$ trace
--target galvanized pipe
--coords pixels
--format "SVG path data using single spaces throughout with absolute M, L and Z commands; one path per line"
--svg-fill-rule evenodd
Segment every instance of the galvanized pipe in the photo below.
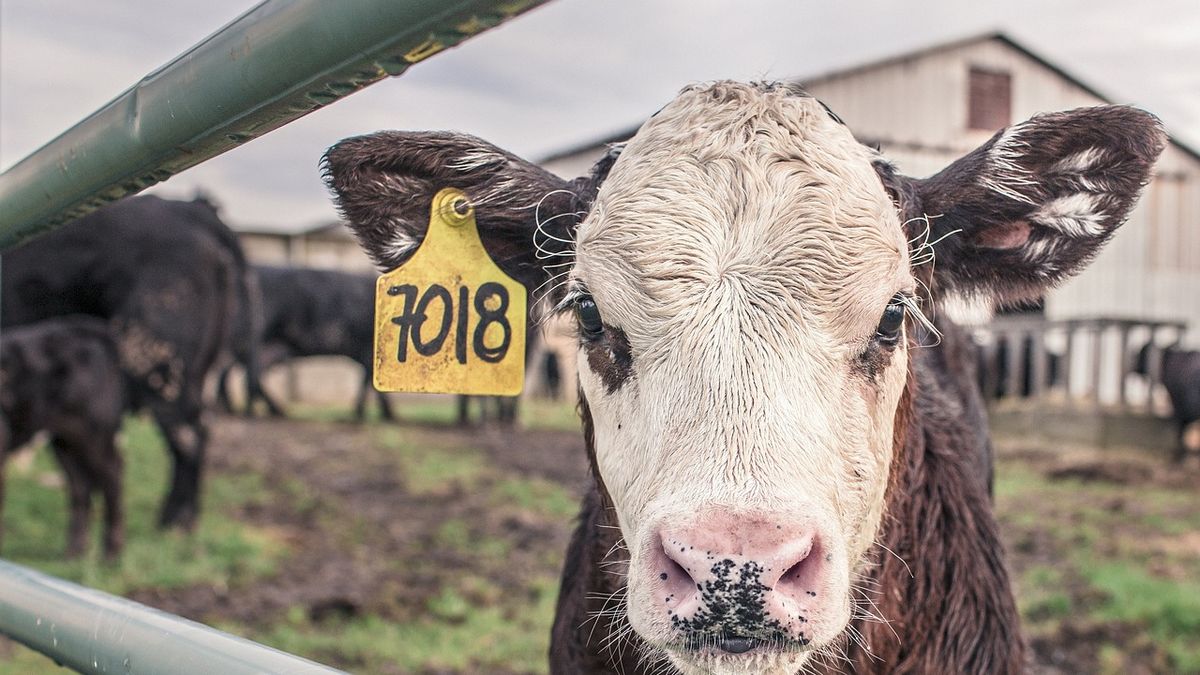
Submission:
M 283 673 L 300 675 L 342 673 L 336 670 L 116 596 L 80 586 L 0 559 L 0 632 L 81 673 L 120 674 L 241 675 Z
M 114 200 L 139 191 L 203 161 L 235 147 L 384 78 L 400 74 L 411 65 L 548 0 L 266 0 L 164 66 L 152 72 L 124 93 L 0 175 L 0 249 L 5 249 Z

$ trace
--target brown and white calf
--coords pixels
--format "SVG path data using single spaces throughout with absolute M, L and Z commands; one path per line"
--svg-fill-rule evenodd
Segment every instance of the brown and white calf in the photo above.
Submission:
M 1003 303 L 1032 298 L 1079 269 L 1125 219 L 1164 144 L 1156 118 L 1128 107 L 1102 107 L 1041 115 L 1005 130 L 931 179 L 907 179 L 854 137 L 820 102 L 787 85 L 721 83 L 687 88 L 585 177 L 568 183 L 476 138 L 454 133 L 383 132 L 341 141 L 324 158 L 327 181 L 364 247 L 384 270 L 403 263 L 423 237 L 433 194 L 443 187 L 461 187 L 473 199 L 484 240 L 495 260 L 532 289 L 559 273 L 552 298 L 578 318 L 582 418 L 594 480 L 568 554 L 551 650 L 553 673 L 728 673 L 822 671 L 1004 674 L 1023 669 L 1024 650 L 988 492 L 990 457 L 984 415 L 973 384 L 971 351 L 951 324 L 930 322 L 931 297 L 950 291 Z

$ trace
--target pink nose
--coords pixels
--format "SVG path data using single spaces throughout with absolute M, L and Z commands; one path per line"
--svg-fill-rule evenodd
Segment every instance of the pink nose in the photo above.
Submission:
M 665 610 L 673 626 L 688 640 L 738 653 L 752 649 L 758 641 L 785 639 L 807 644 L 826 613 L 829 560 L 816 527 L 782 523 L 776 519 L 753 519 L 719 516 L 680 528 L 666 526 L 659 531 L 659 544 L 648 558 L 644 572 L 656 579 L 655 600 Z

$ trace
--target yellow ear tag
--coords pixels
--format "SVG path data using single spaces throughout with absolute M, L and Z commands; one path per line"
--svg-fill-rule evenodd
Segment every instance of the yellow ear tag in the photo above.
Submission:
M 473 207 L 463 192 L 449 187 L 438 192 L 433 199 L 428 229 L 423 243 L 407 263 L 382 275 L 376 284 L 374 382 L 379 391 L 391 391 L 485 395 L 518 395 L 524 382 L 527 295 L 525 287 L 505 274 L 490 257 L 479 238 Z

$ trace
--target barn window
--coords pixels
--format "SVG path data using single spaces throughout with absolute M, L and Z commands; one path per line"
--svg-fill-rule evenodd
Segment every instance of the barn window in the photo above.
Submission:
M 969 71 L 968 96 L 968 129 L 973 130 L 994 131 L 1011 124 L 1011 75 L 1007 72 L 971 67 Z

